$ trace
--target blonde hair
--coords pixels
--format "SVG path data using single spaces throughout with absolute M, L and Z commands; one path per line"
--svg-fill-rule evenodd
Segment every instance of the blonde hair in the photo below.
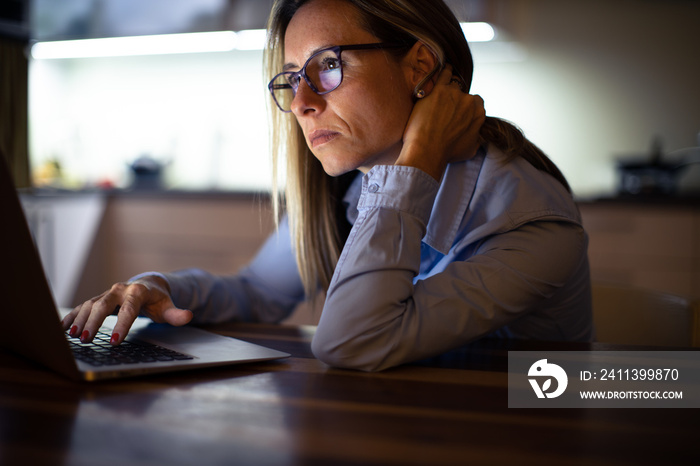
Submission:
M 319 288 L 326 289 L 329 285 L 345 239 L 339 224 L 339 206 L 342 196 L 342 183 L 326 174 L 321 164 L 309 150 L 300 127 L 292 114 L 279 111 L 269 98 L 273 165 L 273 203 L 276 219 L 284 209 L 288 217 L 298 266 L 307 297 L 316 293 Z M 433 72 L 450 63 L 469 89 L 472 80 L 473 64 L 471 53 L 459 23 L 452 12 L 442 0 L 343 0 L 355 6 L 359 12 L 363 28 L 378 38 L 378 42 L 405 42 L 409 47 L 386 53 L 404 53 L 418 40 L 433 50 L 439 64 Z M 488 117 L 481 130 L 481 137 L 507 154 L 509 158 L 523 157 L 537 168 L 551 174 L 569 189 L 565 178 L 554 164 L 512 124 L 498 118 Z M 265 52 L 265 76 L 268 81 L 282 69 L 284 58 L 284 37 L 290 21 L 298 9 L 311 0 L 275 0 L 268 23 L 268 40 Z M 283 193 L 279 186 L 283 165 L 286 171 L 286 186 Z M 429 75 L 415 89 L 419 89 L 433 76 Z

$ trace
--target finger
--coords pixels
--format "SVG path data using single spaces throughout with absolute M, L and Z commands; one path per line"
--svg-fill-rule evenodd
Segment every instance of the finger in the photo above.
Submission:
M 87 318 L 93 303 L 104 296 L 107 292 L 93 298 L 73 308 L 69 313 L 65 315 L 61 321 L 64 330 L 67 330 L 77 323 L 82 327 Z M 80 314 L 84 312 L 88 313 L 83 317 L 85 318 L 80 318 Z
M 161 294 L 158 299 L 149 305 L 141 309 L 142 314 L 157 323 L 163 323 L 167 321 L 164 316 L 167 309 L 177 309 L 176 307 L 168 295 Z
M 69 324 L 67 320 L 64 321 L 64 325 L 70 325 L 69 335 L 72 337 L 78 337 L 82 335 L 85 326 L 92 312 L 93 307 L 96 302 L 103 298 L 105 294 L 91 299 L 76 307 L 67 317 L 65 318 L 71 320 Z
M 467 86 L 466 85 L 462 79 L 458 76 L 453 75 L 450 80 L 449 84 L 451 85 L 456 84 L 461 92 L 465 94 L 468 94 Z
M 121 344 L 128 333 L 137 317 L 138 317 L 143 306 L 147 304 L 148 298 L 148 289 L 142 285 L 130 284 L 127 288 L 117 315 L 117 321 L 113 329 L 111 344 L 116 345 Z
M 484 100 L 478 95 L 473 95 L 471 101 L 472 122 L 467 130 L 468 137 L 472 142 L 471 148 L 468 152 L 471 156 L 475 155 L 478 150 L 482 140 L 479 135 L 480 135 L 481 128 L 486 118 L 486 114 L 484 106 Z
M 483 123 L 486 114 L 484 104 L 484 100 L 478 95 L 469 95 L 468 100 L 469 110 L 471 114 L 472 123 L 471 126 L 473 127 L 480 128 Z
M 485 102 L 483 98 L 479 95 L 477 94 L 473 94 L 472 96 L 477 109 L 478 109 L 478 113 L 481 113 L 485 115 Z
M 193 313 L 191 311 L 172 307 L 173 308 L 166 309 L 163 314 L 164 321 L 171 325 L 176 326 L 180 326 L 185 325 L 191 321 L 193 317 Z
M 94 302 L 80 334 L 80 338 L 82 342 L 90 342 L 94 337 L 106 318 L 108 316 L 114 313 L 121 301 L 123 285 L 117 284 L 112 287 L 112 289 L 101 298 Z
M 436 83 L 438 84 L 449 85 L 450 81 L 452 77 L 452 72 L 453 68 L 450 64 L 446 64 L 438 76 L 437 82 Z
M 69 330 L 71 327 L 83 304 L 77 306 L 62 318 L 61 323 L 63 330 Z

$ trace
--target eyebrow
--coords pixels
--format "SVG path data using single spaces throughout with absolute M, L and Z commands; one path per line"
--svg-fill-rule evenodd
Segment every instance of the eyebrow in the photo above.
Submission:
M 308 56 L 309 58 L 318 52 L 322 50 L 327 49 L 335 46 L 331 44 L 328 44 L 320 46 L 313 50 L 311 52 Z M 293 63 L 287 63 L 283 66 L 282 70 L 284 71 L 288 71 L 294 68 L 299 68 L 299 66 Z

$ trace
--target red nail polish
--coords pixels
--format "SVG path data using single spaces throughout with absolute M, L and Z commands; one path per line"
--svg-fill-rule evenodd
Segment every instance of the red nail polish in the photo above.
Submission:
M 115 345 L 118 343 L 119 339 L 119 334 L 117 333 L 113 333 L 111 337 L 110 344 Z
M 82 334 L 80 338 L 81 342 L 85 343 L 89 341 L 90 337 L 90 335 L 88 331 L 86 329 Z
M 78 329 L 77 325 L 73 325 L 70 330 L 69 333 L 70 336 L 74 338 L 78 335 Z

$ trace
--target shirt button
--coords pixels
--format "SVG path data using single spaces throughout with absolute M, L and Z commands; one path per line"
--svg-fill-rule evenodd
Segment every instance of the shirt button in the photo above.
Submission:
M 379 185 L 375 183 L 372 184 L 368 186 L 368 191 L 371 193 L 376 193 L 379 189 Z

